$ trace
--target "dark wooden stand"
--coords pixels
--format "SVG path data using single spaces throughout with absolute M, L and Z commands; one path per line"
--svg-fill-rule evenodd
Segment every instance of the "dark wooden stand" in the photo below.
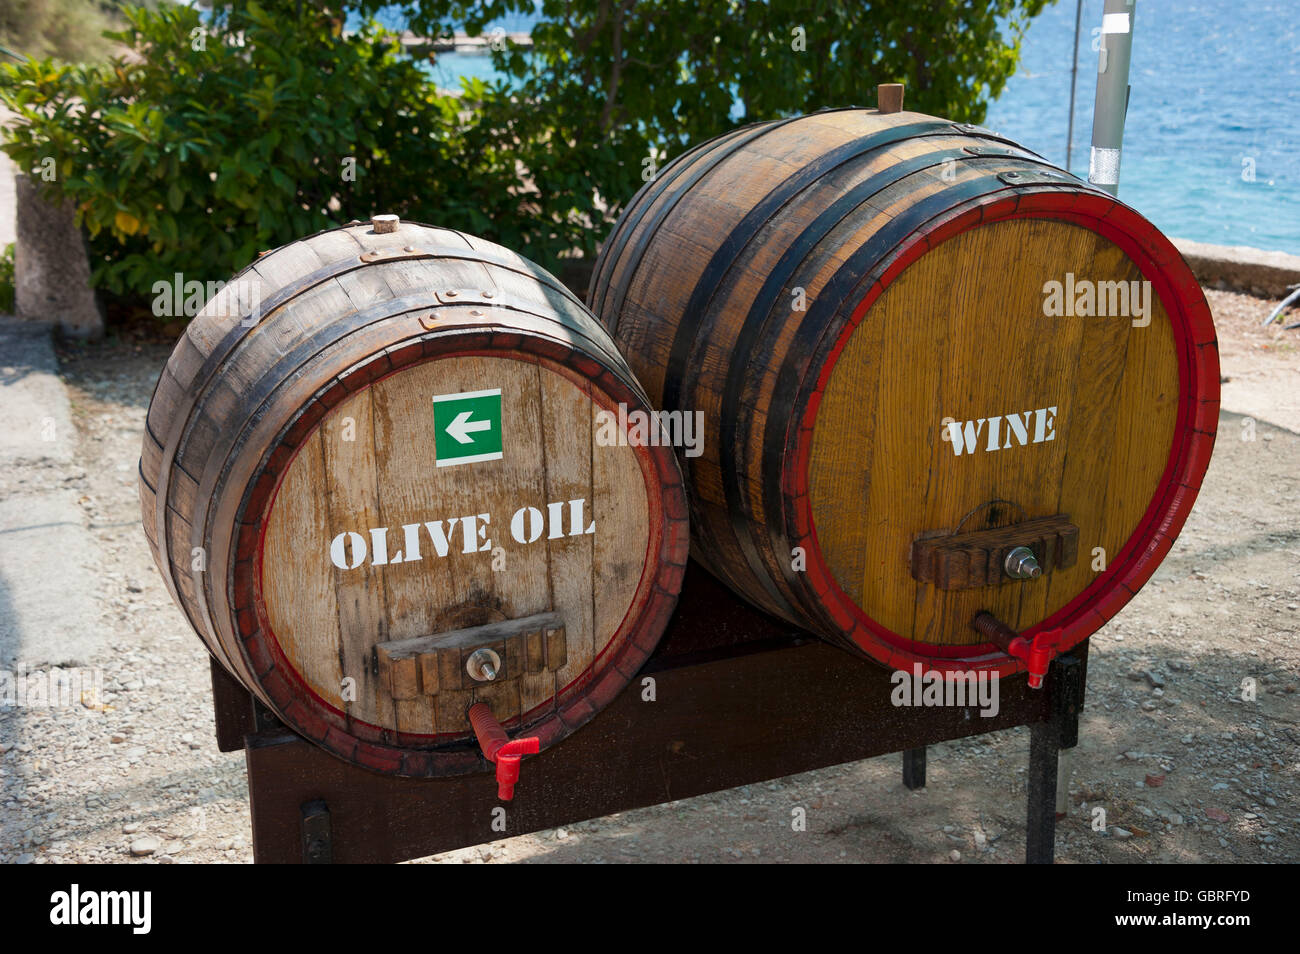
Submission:
M 492 774 L 419 781 L 381 776 L 343 762 L 289 731 L 214 662 L 213 685 L 219 748 L 224 751 L 246 750 L 255 860 L 260 863 L 390 863 L 879 755 L 903 752 L 903 784 L 912 790 L 925 785 L 926 745 L 1026 725 L 1031 726 L 1026 861 L 1053 862 L 1058 752 L 1076 744 L 1086 678 L 1087 642 L 1053 662 L 1044 689 L 1030 690 L 1023 676 L 1001 682 L 998 715 L 985 719 L 975 707 L 894 707 L 890 672 L 751 609 L 692 563 L 675 616 L 658 650 L 631 686 L 584 728 L 546 752 L 525 759 L 514 802 L 498 803 Z M 646 678 L 654 679 L 654 701 L 643 701 Z

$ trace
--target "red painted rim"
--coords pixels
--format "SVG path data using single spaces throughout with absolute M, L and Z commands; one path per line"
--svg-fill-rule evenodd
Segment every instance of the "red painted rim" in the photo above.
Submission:
M 807 582 L 829 623 L 865 653 L 894 669 L 947 672 L 988 671 L 1004 676 L 1025 671 L 1025 665 L 989 644 L 960 646 L 927 644 L 908 639 L 873 620 L 839 587 L 819 547 L 811 509 L 809 474 L 813 430 L 820 403 L 839 355 L 876 300 L 913 262 L 945 241 L 978 225 L 1019 218 L 1048 218 L 1082 226 L 1100 234 L 1121 249 L 1151 283 L 1170 319 L 1178 361 L 1180 392 L 1173 440 L 1166 467 L 1148 508 L 1117 556 L 1080 594 L 1048 618 L 1024 632 L 1030 636 L 1044 630 L 1061 628 L 1061 651 L 1068 650 L 1094 633 L 1120 610 L 1150 578 L 1171 547 L 1194 502 L 1208 464 L 1217 427 L 1220 394 L 1217 344 L 1209 308 L 1195 277 L 1171 242 L 1143 217 L 1117 200 L 1091 191 L 1046 189 L 989 195 L 932 222 L 893 254 L 880 277 L 856 306 L 823 364 L 802 416 L 787 434 L 785 462 L 781 477 L 793 545 L 808 553 Z
M 349 717 L 313 691 L 285 655 L 266 615 L 261 586 L 261 565 L 266 523 L 288 469 L 305 443 L 346 398 L 394 374 L 426 362 L 460 355 L 502 357 L 539 364 L 585 389 L 590 384 L 593 401 L 612 412 L 620 402 L 635 410 L 644 402 L 617 375 L 590 356 L 560 341 L 530 334 L 483 331 L 457 334 L 435 333 L 401 343 L 349 370 L 345 379 L 327 383 L 287 428 L 246 494 L 235 553 L 252 555 L 232 566 L 230 583 L 243 652 L 273 710 L 291 727 L 337 755 L 377 771 L 408 776 L 441 776 L 473 772 L 485 768 L 467 721 L 465 734 L 407 734 Z M 684 488 L 672 448 L 633 446 L 647 490 L 649 537 L 640 581 L 621 623 L 590 667 L 561 689 L 551 701 L 503 724 L 539 737 L 543 750 L 576 730 L 612 700 L 634 676 L 657 645 L 675 606 L 685 568 L 689 536 Z

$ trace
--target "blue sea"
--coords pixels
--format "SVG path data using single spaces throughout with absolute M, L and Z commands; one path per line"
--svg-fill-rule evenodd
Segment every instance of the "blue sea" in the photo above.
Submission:
M 1195 240 L 1300 253 L 1300 4 L 1292 0 L 1137 0 L 1128 108 L 1118 194 L 1167 234 Z M 1024 39 L 1019 70 L 989 110 L 985 123 L 1061 165 L 1065 161 L 1075 0 L 1060 0 L 1032 22 Z M 1071 171 L 1086 179 L 1098 61 L 1091 30 L 1100 26 L 1103 0 L 1084 0 Z
M 1228 245 L 1245 245 L 1300 254 L 1300 4 L 1294 0 L 1139 0 L 1136 6 L 1130 96 L 1120 180 L 1120 196 L 1171 236 Z M 1031 22 L 1024 39 L 1019 70 L 989 109 L 985 124 L 1058 163 L 1065 164 L 1076 0 L 1060 0 Z M 1103 0 L 1084 0 L 1078 54 L 1078 72 L 1071 171 L 1086 179 L 1098 60 L 1093 33 L 1101 24 Z M 457 89 L 459 75 L 495 78 L 490 56 L 446 53 L 429 70 L 437 85 Z M 500 23 L 507 31 L 527 31 L 532 21 L 527 16 Z

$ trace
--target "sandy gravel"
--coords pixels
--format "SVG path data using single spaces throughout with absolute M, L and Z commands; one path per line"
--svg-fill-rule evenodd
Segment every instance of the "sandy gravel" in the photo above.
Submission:
M 1210 291 L 1223 344 L 1226 408 L 1206 486 L 1180 540 L 1152 583 L 1093 640 L 1088 699 L 1070 785 L 1072 813 L 1060 826 L 1056 852 L 1060 861 L 1300 861 L 1300 505 L 1299 333 L 1256 328 L 1271 303 Z M 251 861 L 243 757 L 215 751 L 206 653 L 166 594 L 139 527 L 134 473 L 147 401 L 169 348 L 157 339 L 126 337 L 98 345 L 65 346 L 62 359 L 80 439 L 74 464 L 25 476 L 26 488 L 0 484 L 0 494 L 30 492 L 32 481 L 71 484 L 105 559 L 95 594 L 111 650 L 101 704 L 50 709 L 0 709 L 0 862 L 116 861 L 141 863 Z M 442 855 L 430 861 L 816 861 L 1016 862 L 1022 859 L 1028 732 L 1018 730 L 936 747 L 930 751 L 928 788 L 913 794 L 900 785 L 898 755 L 874 759 Z M 1259 681 L 1256 701 L 1241 701 L 1241 683 L 1247 676 Z M 791 831 L 793 807 L 807 810 L 807 832 Z M 1093 831 L 1089 823 L 1096 806 L 1107 812 L 1107 831 Z M 1254 440 L 1248 440 L 1241 410 L 1255 418 Z
M 1291 309 L 1280 319 L 1267 326 L 1261 324 L 1277 304 L 1230 292 L 1209 290 L 1208 295 L 1220 340 L 1220 357 L 1223 371 L 1222 392 L 1223 407 L 1300 433 L 1300 329 L 1285 331 L 1283 326 L 1300 322 L 1300 309 Z

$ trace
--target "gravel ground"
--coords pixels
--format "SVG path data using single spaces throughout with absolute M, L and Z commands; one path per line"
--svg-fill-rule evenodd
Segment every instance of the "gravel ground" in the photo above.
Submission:
M 1061 862 L 1292 862 L 1300 860 L 1300 650 L 1300 436 L 1284 405 L 1297 403 L 1300 333 L 1254 328 L 1273 303 L 1212 290 L 1227 379 L 1248 381 L 1255 440 L 1242 416 L 1225 410 L 1211 471 L 1186 529 L 1153 581 L 1093 640 L 1087 703 L 1070 783 L 1071 813 L 1059 826 L 1056 855 Z M 61 359 L 80 439 L 75 464 L 0 475 L 0 495 L 28 493 L 58 483 L 77 488 L 87 524 L 105 556 L 95 595 L 114 657 L 105 663 L 103 695 L 61 708 L 0 708 L 0 862 L 251 862 L 243 757 L 216 752 L 206 653 L 166 594 L 139 527 L 135 471 L 147 401 L 170 347 L 155 334 L 127 333 L 99 345 L 64 345 Z M 429 862 L 530 861 L 805 861 L 1015 862 L 1022 860 L 1028 730 L 1014 730 L 931 748 L 927 789 L 909 793 L 900 784 L 898 755 L 869 760 L 440 855 Z M 807 831 L 792 831 L 793 808 L 806 810 Z M 1242 701 L 1242 680 L 1258 683 L 1255 701 Z M 1104 833 L 1090 825 L 1096 807 L 1107 813 Z

